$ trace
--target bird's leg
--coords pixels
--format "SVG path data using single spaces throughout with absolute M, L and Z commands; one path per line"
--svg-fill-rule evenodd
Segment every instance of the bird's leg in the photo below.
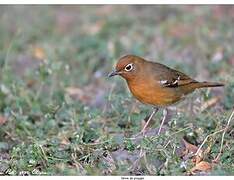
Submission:
M 168 112 L 167 109 L 163 109 L 163 118 L 160 125 L 158 132 L 158 136 L 160 134 L 162 127 L 166 118 Z
M 144 134 L 145 130 L 153 117 L 158 111 L 160 109 L 158 107 L 154 107 L 152 112 L 146 123 L 141 131 L 142 134 Z

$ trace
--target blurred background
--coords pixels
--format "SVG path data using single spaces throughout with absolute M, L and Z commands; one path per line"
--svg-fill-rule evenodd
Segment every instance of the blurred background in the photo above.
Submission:
M 150 60 L 162 63 L 186 73 L 197 80 L 217 81 L 226 83 L 225 88 L 202 90 L 193 94 L 186 100 L 180 103 L 169 118 L 165 132 L 174 133 L 181 129 L 187 128 L 176 138 L 172 141 L 176 147 L 180 147 L 182 137 L 187 136 L 193 144 L 200 144 L 207 134 L 223 127 L 226 122 L 234 103 L 234 33 L 233 29 L 234 19 L 234 6 L 212 6 L 144 5 L 82 5 L 62 6 L 56 5 L 46 6 L 0 5 L 0 150 L 0 174 L 26 175 L 31 174 L 82 175 L 101 175 L 105 174 L 124 175 L 135 174 L 146 175 L 150 174 L 165 175 L 183 175 L 187 170 L 180 167 L 181 161 L 179 155 L 171 154 L 169 166 L 160 166 L 166 161 L 165 156 L 155 155 L 151 163 L 152 169 L 142 167 L 136 172 L 125 171 L 137 156 L 137 145 L 124 138 L 138 132 L 141 128 L 142 121 L 152 108 L 141 104 L 132 98 L 127 89 L 124 81 L 120 78 L 107 79 L 107 75 L 113 68 L 119 57 L 128 54 L 135 54 Z M 225 147 L 227 151 L 220 163 L 215 170 L 208 173 L 233 175 L 234 161 L 230 153 L 233 148 L 233 140 L 234 132 L 230 131 L 227 138 Z M 214 148 L 211 154 L 207 157 L 210 161 L 218 152 L 220 137 L 210 142 Z M 169 138 L 164 135 L 160 138 Z M 154 127 L 158 126 L 158 120 Z

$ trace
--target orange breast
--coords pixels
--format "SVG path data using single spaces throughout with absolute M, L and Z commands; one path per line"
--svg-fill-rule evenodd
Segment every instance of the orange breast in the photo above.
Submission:
M 158 106 L 167 106 L 172 104 L 180 100 L 182 95 L 174 88 L 173 89 L 169 88 L 164 88 L 159 85 L 161 84 L 151 83 L 149 82 L 151 81 L 145 82 L 140 82 L 140 80 L 138 80 L 136 84 L 136 82 L 128 82 L 128 86 L 133 96 L 143 103 Z

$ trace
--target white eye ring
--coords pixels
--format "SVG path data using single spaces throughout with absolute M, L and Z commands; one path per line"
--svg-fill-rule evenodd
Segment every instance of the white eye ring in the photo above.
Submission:
M 133 63 L 131 63 L 125 66 L 125 71 L 129 71 L 128 72 L 132 70 L 133 68 Z

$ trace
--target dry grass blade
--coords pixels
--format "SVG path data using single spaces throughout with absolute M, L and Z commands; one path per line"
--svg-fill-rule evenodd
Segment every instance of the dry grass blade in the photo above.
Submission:
M 195 154 L 196 155 L 198 155 L 200 150 L 201 150 L 201 149 L 206 142 L 209 137 L 213 136 L 218 133 L 223 132 L 222 137 L 221 145 L 219 154 L 218 155 L 215 159 L 214 161 L 217 161 L 219 158 L 221 154 L 223 147 L 223 143 L 225 134 L 230 124 L 230 120 L 231 122 L 233 115 L 234 117 L 234 107 L 233 110 L 230 116 L 229 117 L 227 124 L 225 127 L 225 128 L 222 129 L 213 133 L 208 135 L 202 143 Z
M 201 107 L 200 110 L 202 112 L 208 108 L 213 106 L 220 101 L 221 98 L 219 97 L 215 97 L 210 99 L 209 100 L 204 102 Z
M 209 137 L 213 136 L 218 133 L 222 132 L 224 129 L 220 129 L 222 130 L 217 131 L 206 136 L 206 137 L 202 143 L 199 147 L 196 153 L 194 154 L 197 155 L 199 154 L 201 149 L 208 139 Z
M 234 115 L 234 106 L 231 114 L 232 115 L 230 115 L 227 123 L 224 129 L 222 136 L 221 144 L 219 153 L 215 159 L 214 158 L 213 162 L 217 162 L 219 159 L 221 155 L 223 150 L 224 138 L 225 135 L 227 131 L 231 121 Z

